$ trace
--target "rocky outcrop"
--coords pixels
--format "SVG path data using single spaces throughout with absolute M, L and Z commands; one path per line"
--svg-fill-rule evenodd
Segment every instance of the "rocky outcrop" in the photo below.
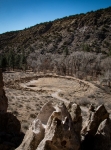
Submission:
M 7 111 L 8 104 L 8 100 L 6 96 L 5 97 L 5 92 L 3 88 L 4 84 L 3 81 L 2 72 L 0 69 L 0 113 L 2 113 L 3 111 L 3 113 Z
M 97 149 L 104 150 L 110 150 L 111 148 L 111 120 L 110 119 L 106 119 L 102 122 L 100 123 L 102 124 L 100 124 L 96 134 L 95 136 L 95 140 L 94 149 L 97 150 Z
M 96 132 L 100 124 L 103 120 L 108 118 L 109 116 L 109 115 L 104 106 L 105 105 L 100 105 L 95 111 L 94 108 L 91 106 L 89 110 L 89 115 L 85 125 L 84 126 L 82 130 L 82 135 L 90 134 L 91 135 L 95 135 Z
M 55 109 L 52 105 L 52 104 L 53 103 L 49 102 L 45 104 L 41 110 L 37 117 L 32 123 L 31 127 L 29 129 L 26 133 L 25 137 L 22 143 L 19 148 L 16 149 L 18 150 L 35 150 L 39 144 L 43 139 L 45 135 L 45 128 L 47 124 L 49 118 Z
M 50 102 L 48 102 L 48 103 L 44 105 L 40 113 L 36 119 L 32 124 L 32 125 L 27 132 L 23 141 L 19 148 L 16 149 L 19 150 L 59 150 L 67 150 L 71 149 L 78 150 L 80 146 L 79 136 L 76 133 L 74 129 L 73 122 L 71 116 L 66 107 L 64 104 L 61 104 L 57 106 L 52 106 L 54 105 Z M 27 145 L 28 142 L 28 147 Z
M 0 150 L 7 150 L 14 149 L 19 146 L 23 139 L 24 135 L 21 131 L 20 132 L 21 126 L 19 120 L 12 114 L 7 112 L 5 113 L 0 113 Z
M 7 112 L 8 102 L 8 100 L 6 96 L 5 97 L 5 92 L 3 88 L 3 79 L 1 69 L 0 72 L 0 150 L 13 150 L 19 146 L 23 139 L 24 135 L 21 131 L 21 125 L 18 119 L 11 113 Z
M 99 150 L 104 148 L 100 146 L 102 145 L 96 144 L 101 142 L 99 141 L 103 141 L 104 145 L 104 147 L 107 147 L 103 150 L 110 150 L 108 146 L 105 146 L 109 143 L 109 140 L 111 143 L 111 139 L 109 138 L 105 138 L 105 135 L 106 133 L 110 134 L 109 136 L 111 136 L 111 130 L 109 127 L 108 129 L 109 125 L 110 120 L 109 122 L 106 120 L 109 120 L 109 115 L 107 111 L 104 106 L 105 105 L 101 105 L 96 109 L 95 110 L 93 106 L 90 107 L 87 121 L 86 122 L 83 127 L 82 131 L 81 132 L 82 136 L 82 140 L 81 149 L 84 150 Z M 103 128 L 107 130 L 104 130 L 105 133 L 104 135 L 103 131 L 102 130 Z M 107 141 L 107 144 L 106 144 L 105 140 Z M 103 136 L 104 138 L 101 137 Z
M 67 108 L 71 116 L 73 123 L 74 128 L 76 133 L 77 133 L 79 136 L 82 128 L 82 119 L 80 106 L 78 104 L 72 103 L 71 105 L 71 102 Z
M 37 148 L 37 150 L 47 150 L 51 149 L 52 150 L 64 150 L 73 149 L 78 150 L 80 146 L 79 139 L 73 127 L 73 124 L 72 119 L 65 105 L 63 104 L 59 105 L 61 106 L 56 107 L 56 111 L 53 112 L 48 121 L 47 124 L 45 131 L 45 135 L 43 140 L 40 143 Z
M 81 111 L 80 106 L 74 103 L 71 103 L 66 106 L 63 103 L 55 106 L 52 102 L 47 102 L 43 107 L 37 117 L 32 123 L 32 124 L 26 134 L 22 143 L 16 150 L 90 150 L 110 150 L 111 146 L 111 122 L 109 118 L 109 115 L 107 111 L 104 106 L 105 105 L 101 105 L 95 109 L 92 105 L 90 106 L 88 114 L 88 118 L 84 124 L 82 129 L 82 122 Z

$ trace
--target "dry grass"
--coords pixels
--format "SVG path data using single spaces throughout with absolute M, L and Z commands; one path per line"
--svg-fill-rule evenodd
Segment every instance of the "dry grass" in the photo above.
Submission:
M 32 73 L 26 73 L 16 72 L 14 73 L 6 73 L 4 74 L 5 88 L 6 94 L 8 98 L 9 104 L 8 111 L 13 113 L 20 121 L 22 125 L 22 129 L 25 133 L 28 128 L 31 122 L 32 122 L 39 112 L 41 108 L 45 103 L 49 101 L 54 101 L 52 102 L 57 103 L 61 101 L 56 98 L 53 98 L 51 94 L 55 92 L 59 89 L 62 90 L 58 93 L 60 98 L 65 99 L 70 102 L 76 102 L 82 106 L 86 107 L 90 105 L 91 104 L 98 105 L 102 103 L 108 104 L 107 105 L 109 112 L 111 111 L 110 103 L 111 95 L 106 93 L 100 89 L 95 87 L 89 83 L 90 86 L 87 89 L 87 85 L 83 87 L 79 84 L 78 80 L 68 79 L 64 77 L 63 78 L 55 77 L 44 77 L 32 82 L 26 81 L 28 80 L 21 80 L 21 78 L 24 78 L 31 77 L 31 80 L 35 79 L 35 74 L 31 72 Z M 21 87 L 20 89 L 16 88 L 16 83 L 14 88 L 10 88 L 9 84 L 5 84 L 11 80 L 18 80 L 19 77 L 19 79 L 18 83 L 22 82 L 22 85 L 26 85 L 29 89 Z

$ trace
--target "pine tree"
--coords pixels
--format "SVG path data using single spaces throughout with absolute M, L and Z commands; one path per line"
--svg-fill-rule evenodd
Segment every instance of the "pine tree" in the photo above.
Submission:
M 65 56 L 69 55 L 69 52 L 67 46 L 64 50 Z
M 27 64 L 27 62 L 25 52 L 23 48 L 22 53 L 20 59 L 20 68 L 24 70 L 26 70 Z
M 3 71 L 5 71 L 7 66 L 7 60 L 5 55 L 3 55 L 1 59 L 1 67 Z

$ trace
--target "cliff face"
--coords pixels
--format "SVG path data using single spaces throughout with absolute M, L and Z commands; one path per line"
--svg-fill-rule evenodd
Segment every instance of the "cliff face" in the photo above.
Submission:
M 7 112 L 8 102 L 8 100 L 6 96 L 5 97 L 5 92 L 3 88 L 3 79 L 1 69 L 0 72 L 0 150 L 9 150 L 14 149 L 19 146 L 22 141 L 22 140 L 24 136 L 24 134 L 19 130 L 21 130 L 21 126 L 19 120 L 11 113 Z
M 5 97 L 5 92 L 3 88 L 4 85 L 3 80 L 2 73 L 0 69 L 0 112 L 3 113 L 7 112 L 8 102 L 8 100 L 6 96 Z
M 101 53 L 110 54 L 111 50 L 111 7 L 108 8 L 99 10 L 94 12 L 92 11 L 85 14 L 74 15 L 72 16 L 66 17 L 59 19 L 54 20 L 56 21 L 42 23 L 26 29 L 20 31 L 8 32 L 0 35 L 0 51 L 3 52 L 8 52 L 9 50 L 13 50 L 17 53 L 21 53 L 22 49 L 23 51 L 24 49 L 28 56 L 28 54 L 34 52 L 40 52 L 45 54 L 46 52 L 51 53 L 57 53 L 62 54 L 66 48 L 67 50 L 68 48 L 69 53 L 82 50 L 83 51 L 87 51 Z

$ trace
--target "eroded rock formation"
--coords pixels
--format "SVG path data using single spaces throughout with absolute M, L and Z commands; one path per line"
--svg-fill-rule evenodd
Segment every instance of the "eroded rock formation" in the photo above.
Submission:
M 96 150 L 100 150 L 98 149 L 103 150 L 110 150 L 111 148 L 111 123 L 110 119 L 106 119 L 102 122 L 100 123 L 102 124 L 100 124 L 96 134 L 95 135 L 95 140 L 94 149 Z
M 21 125 L 18 119 L 11 113 L 7 112 L 8 102 L 8 100 L 6 96 L 5 97 L 5 92 L 3 88 L 3 79 L 1 69 L 0 71 L 0 150 L 13 150 L 19 146 L 23 139 L 24 135 L 20 130 L 21 130 Z
M 111 142 L 111 129 L 108 127 L 111 125 L 110 122 L 109 115 L 107 111 L 104 106 L 105 105 L 101 105 L 95 109 L 91 106 L 88 113 L 88 118 L 86 122 L 83 127 L 83 128 L 81 132 L 83 140 L 82 139 L 81 149 L 84 150 L 110 150 L 110 147 L 109 146 Z M 103 142 L 102 143 L 102 144 L 99 143 Z M 104 148 L 103 146 L 104 144 Z
M 64 104 L 60 104 L 59 106 L 52 106 L 54 105 L 50 102 L 48 102 L 48 103 L 44 105 L 37 118 L 33 121 L 32 125 L 27 132 L 23 141 L 21 145 L 17 150 L 57 150 L 66 150 L 71 149 L 78 150 L 80 146 L 79 136 L 76 133 L 73 126 L 73 122 L 71 116 L 66 107 Z M 28 147 L 27 145 L 28 142 Z
M 72 103 L 71 105 L 71 102 L 67 108 L 71 116 L 73 123 L 74 128 L 76 133 L 80 136 L 80 134 L 82 127 L 82 119 L 80 106 L 78 104 Z
M 88 117 L 82 128 L 82 123 L 81 110 L 78 104 L 71 104 L 71 103 L 66 107 L 63 103 L 55 106 L 52 102 L 47 102 L 43 107 L 37 117 L 33 122 L 26 134 L 22 143 L 16 150 L 90 150 L 110 150 L 111 146 L 111 122 L 109 118 L 109 115 L 107 111 L 104 106 L 105 105 L 101 105 L 97 108 L 96 109 L 91 105 L 90 109 L 89 107 Z

